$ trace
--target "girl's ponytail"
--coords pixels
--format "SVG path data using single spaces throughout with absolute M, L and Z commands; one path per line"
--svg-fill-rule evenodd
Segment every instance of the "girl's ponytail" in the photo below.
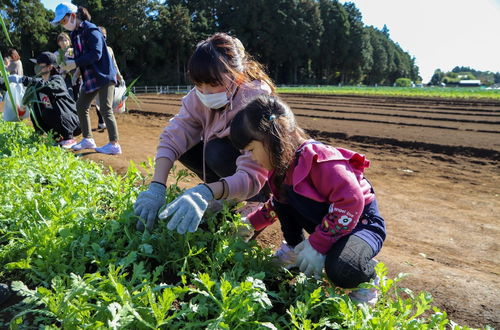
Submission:
M 78 18 L 82 21 L 91 21 L 91 16 L 89 12 L 85 7 L 79 6 L 76 14 Z
M 251 81 L 255 80 L 259 80 L 266 83 L 270 87 L 273 94 L 277 93 L 276 92 L 276 87 L 271 78 L 267 74 L 264 69 L 263 65 L 258 62 L 254 60 L 247 54 L 245 64 L 245 73 L 249 80 Z

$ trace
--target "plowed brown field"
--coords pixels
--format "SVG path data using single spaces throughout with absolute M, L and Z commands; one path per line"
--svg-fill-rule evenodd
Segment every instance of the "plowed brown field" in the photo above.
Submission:
M 403 285 L 416 291 L 426 290 L 434 296 L 436 305 L 447 311 L 451 319 L 470 326 L 500 326 L 500 220 L 500 101 L 448 100 L 346 96 L 300 95 L 288 94 L 283 96 L 296 114 L 300 125 L 315 138 L 328 143 L 362 152 L 373 162 L 366 175 L 374 185 L 388 229 L 388 237 L 378 258 L 388 266 L 392 275 L 402 272 L 411 274 L 403 281 Z M 117 157 L 85 152 L 81 156 L 101 162 L 119 171 L 125 171 L 130 160 L 141 162 L 154 155 L 159 135 L 171 116 L 178 113 L 181 95 L 153 95 L 140 95 L 142 102 L 141 109 L 133 103 L 129 103 L 130 113 L 118 117 L 123 154 Z M 258 238 L 261 244 L 278 246 L 281 240 L 279 226 L 274 225 L 264 231 Z M 98 144 L 106 142 L 107 133 L 95 133 Z

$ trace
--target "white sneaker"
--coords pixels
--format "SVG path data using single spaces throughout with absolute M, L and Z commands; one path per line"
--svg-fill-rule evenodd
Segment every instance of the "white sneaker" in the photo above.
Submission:
M 84 138 L 83 140 L 76 144 L 71 147 L 73 150 L 77 151 L 85 149 L 94 149 L 97 147 L 93 138 Z
M 295 253 L 294 248 L 287 244 L 286 241 L 283 241 L 279 249 L 275 252 L 274 257 L 278 263 L 279 263 L 284 267 L 288 269 L 294 266 L 296 263 L 297 254 Z
M 377 287 L 379 286 L 379 279 L 377 275 L 374 280 L 374 287 L 370 288 L 363 288 L 355 289 L 349 293 L 349 296 L 354 303 L 359 304 L 366 304 L 370 306 L 374 306 L 377 303 L 379 294 Z
M 95 151 L 99 153 L 107 154 L 112 155 L 120 154 L 122 153 L 121 146 L 117 143 L 111 143 L 111 142 L 101 147 L 95 148 Z
M 76 140 L 77 139 L 72 138 L 71 139 L 63 140 L 58 143 L 62 148 L 69 149 L 77 143 Z

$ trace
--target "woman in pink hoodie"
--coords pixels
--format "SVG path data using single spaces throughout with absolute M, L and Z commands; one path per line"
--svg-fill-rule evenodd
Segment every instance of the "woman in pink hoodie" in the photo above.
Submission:
M 188 73 L 195 86 L 182 100 L 182 105 L 178 114 L 172 118 L 161 135 L 157 151 L 154 176 L 148 190 L 140 193 L 134 206 L 135 214 L 141 218 L 137 226 L 139 230 L 143 230 L 145 221 L 147 229 L 152 229 L 160 207 L 164 205 L 167 178 L 173 164 L 177 160 L 198 175 L 206 183 L 190 189 L 169 205 L 159 217 L 172 217 L 166 227 L 171 230 L 175 229 L 181 234 L 195 231 L 209 203 L 218 199 L 246 200 L 258 194 L 267 179 L 267 171 L 253 161 L 248 153 L 242 153 L 234 147 L 229 139 L 231 121 L 244 105 L 258 95 L 268 95 L 274 93 L 275 86 L 260 64 L 251 59 L 238 39 L 223 33 L 217 33 L 198 44 L 188 63 Z
M 379 212 L 373 188 L 363 175 L 363 170 L 369 166 L 369 161 L 362 155 L 346 149 L 332 147 L 310 139 L 296 123 L 293 113 L 286 104 L 276 97 L 267 95 L 258 97 L 246 106 L 233 120 L 231 126 L 231 140 L 236 147 L 250 153 L 253 160 L 269 171 L 268 180 L 273 196 L 263 207 L 243 219 L 248 225 L 238 233 L 245 238 L 250 238 L 255 230 L 261 230 L 276 221 L 280 222 L 285 242 L 275 255 L 289 267 L 296 266 L 307 275 L 319 277 L 324 268 L 329 279 L 338 286 L 345 288 L 353 288 L 376 277 L 374 270 L 376 263 L 372 258 L 379 252 L 386 237 L 385 223 Z M 375 303 L 377 297 L 376 290 L 355 290 L 351 297 L 361 302 Z M 304 230 L 309 233 L 309 238 L 304 237 Z

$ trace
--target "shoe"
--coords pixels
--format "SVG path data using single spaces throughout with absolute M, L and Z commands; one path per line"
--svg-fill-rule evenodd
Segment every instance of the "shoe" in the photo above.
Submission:
M 104 131 L 106 128 L 106 124 L 104 123 L 98 123 L 98 130 L 100 131 Z
M 349 293 L 349 296 L 354 303 L 358 304 L 366 304 L 370 306 L 374 306 L 377 303 L 379 294 L 377 287 L 379 286 L 379 279 L 377 275 L 374 280 L 374 287 L 370 288 L 363 288 L 355 289 Z
M 107 154 L 112 155 L 120 154 L 122 153 L 121 146 L 117 143 L 111 143 L 111 142 L 101 147 L 95 148 L 95 151 L 99 153 Z
M 9 286 L 3 283 L 0 283 L 0 305 L 7 301 L 11 297 L 12 293 L 12 292 L 9 288 Z
M 58 143 L 62 148 L 69 149 L 77 143 L 76 139 L 72 138 L 71 139 L 63 140 Z
M 76 144 L 71 147 L 73 150 L 77 151 L 85 149 L 94 149 L 97 147 L 93 138 L 85 138 L 80 141 L 81 142 Z
M 273 256 L 275 258 L 276 262 L 280 264 L 282 266 L 288 269 L 292 268 L 296 263 L 297 254 L 295 253 L 294 248 L 287 244 L 286 241 L 283 241 L 280 247 L 275 253 Z
M 261 208 L 264 203 L 260 202 L 251 202 L 247 201 L 245 205 L 235 211 L 235 212 L 240 214 L 242 218 L 247 216 Z

